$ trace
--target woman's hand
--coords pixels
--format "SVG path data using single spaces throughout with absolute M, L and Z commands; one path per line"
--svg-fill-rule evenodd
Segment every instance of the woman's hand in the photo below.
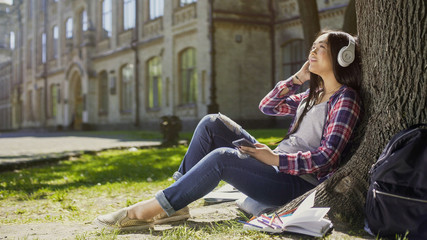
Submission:
M 310 79 L 309 65 L 310 65 L 309 61 L 306 61 L 299 71 L 293 76 L 296 76 L 297 78 L 297 83 L 299 80 L 299 84 L 302 84 Z
M 255 144 L 256 148 L 242 146 L 239 148 L 241 152 L 249 155 L 266 164 L 271 165 L 278 166 L 279 164 L 279 155 L 275 154 L 268 146 L 264 144 L 257 143 Z

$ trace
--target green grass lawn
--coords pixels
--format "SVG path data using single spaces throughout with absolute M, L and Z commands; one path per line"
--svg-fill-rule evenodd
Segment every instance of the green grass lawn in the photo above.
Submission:
M 80 157 L 45 166 L 31 168 L 1 173 L 0 184 L 0 225 L 5 224 L 39 223 L 48 222 L 90 222 L 97 215 L 107 213 L 152 197 L 158 191 L 172 184 L 171 176 L 177 169 L 188 147 L 182 145 L 172 148 L 162 148 L 140 149 L 136 151 L 122 150 L 112 150 L 100 152 L 94 155 L 86 154 Z M 238 234 L 237 238 L 259 239 L 261 233 L 248 233 L 235 229 L 241 229 L 241 225 L 234 222 L 227 222 L 197 229 L 191 228 L 185 224 L 173 230 L 164 231 L 164 238 L 181 238 L 200 239 L 217 234 L 226 236 Z M 285 134 L 283 130 L 269 129 L 248 131 L 261 142 L 273 147 L 278 140 Z M 191 133 L 185 133 L 180 136 L 187 139 L 191 138 Z M 153 138 L 158 137 L 154 133 Z

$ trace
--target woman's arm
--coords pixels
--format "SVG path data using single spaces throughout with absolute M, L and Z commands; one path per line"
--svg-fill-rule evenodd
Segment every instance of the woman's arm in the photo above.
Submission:
M 339 164 L 338 161 L 347 144 L 360 117 L 361 106 L 361 102 L 355 91 L 348 88 L 342 92 L 328 114 L 328 120 L 321 142 L 321 146 L 312 152 L 308 151 L 279 155 L 279 170 L 286 173 L 294 175 L 298 175 L 317 172 L 318 179 L 330 173 L 335 171 Z
M 308 71 L 309 63 L 310 62 L 306 61 L 299 71 L 294 75 L 286 80 L 278 82 L 274 88 L 262 99 L 259 105 L 259 108 L 264 114 L 269 115 L 279 116 L 288 115 L 295 115 L 297 107 L 303 98 L 308 95 L 308 91 L 305 93 L 293 95 L 300 86 L 305 82 L 309 80 L 310 76 L 310 72 Z
M 300 86 L 301 85 L 294 84 L 294 76 L 285 80 L 281 81 L 277 83 L 275 87 L 262 99 L 259 105 L 259 108 L 264 114 L 269 115 L 279 116 L 290 115 L 295 115 L 298 106 L 301 100 L 302 100 L 306 93 L 304 93 L 293 95 Z M 283 91 L 286 94 L 282 94 Z

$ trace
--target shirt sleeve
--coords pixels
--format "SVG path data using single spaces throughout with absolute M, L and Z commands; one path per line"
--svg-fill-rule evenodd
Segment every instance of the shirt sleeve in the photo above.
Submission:
M 328 119 L 324 128 L 324 132 L 322 137 L 321 144 L 315 151 L 308 151 L 304 152 L 300 151 L 296 153 L 282 154 L 279 155 L 279 171 L 294 175 L 299 175 L 309 173 L 317 173 L 318 180 L 319 179 L 335 171 L 338 167 L 339 163 L 339 159 L 347 144 L 359 119 L 361 108 L 361 102 L 357 94 L 354 90 L 347 88 L 338 97 L 335 104 L 332 104 L 328 115 Z
M 297 109 L 299 104 L 303 98 L 305 93 L 293 95 L 300 86 L 301 85 L 294 84 L 291 77 L 286 80 L 281 81 L 277 83 L 275 87 L 262 99 L 259 105 L 259 109 L 266 115 L 280 116 L 291 115 L 295 115 Z M 282 96 L 279 95 L 281 91 L 286 88 L 289 89 L 288 93 Z

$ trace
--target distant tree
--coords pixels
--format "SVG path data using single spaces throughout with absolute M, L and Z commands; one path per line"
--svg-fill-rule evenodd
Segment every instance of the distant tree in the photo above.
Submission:
M 352 147 L 351 156 L 341 168 L 328 180 L 316 187 L 317 191 L 316 206 L 331 206 L 330 216 L 334 218 L 341 215 L 341 220 L 350 220 L 362 223 L 365 198 L 368 186 L 368 172 L 372 164 L 376 161 L 384 147 L 394 134 L 416 123 L 427 123 L 427 45 L 427 12 L 425 0 L 400 1 L 378 0 L 358 0 L 355 5 L 356 9 L 358 32 L 360 37 L 363 69 L 362 96 L 365 111 L 363 120 L 355 133 L 355 142 Z M 296 206 L 307 194 L 286 205 L 281 209 L 290 209 Z
M 353 35 L 356 35 L 357 33 L 357 23 L 355 7 L 355 0 L 350 0 L 346 8 L 342 30 Z
M 300 18 L 302 22 L 303 31 L 304 35 L 304 41 L 305 49 L 307 50 L 311 48 L 312 44 L 315 40 L 316 35 L 320 30 L 320 26 L 318 14 L 318 9 L 316 0 L 298 0 L 298 4 L 300 16 Z

